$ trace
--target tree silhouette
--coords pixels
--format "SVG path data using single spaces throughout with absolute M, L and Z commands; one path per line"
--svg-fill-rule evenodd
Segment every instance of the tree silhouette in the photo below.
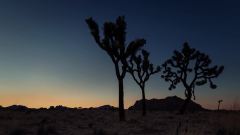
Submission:
M 170 84 L 169 90 L 175 89 L 177 84 L 182 83 L 185 88 L 185 94 L 186 98 L 184 103 L 181 109 L 180 110 L 180 114 L 182 114 L 185 112 L 187 105 L 191 100 L 192 96 L 193 97 L 195 101 L 195 96 L 194 92 L 195 86 L 200 86 L 205 84 L 208 83 L 210 84 L 210 88 L 215 89 L 217 86 L 212 81 L 213 78 L 216 78 L 223 72 L 224 68 L 223 66 L 216 66 L 210 67 L 211 61 L 211 60 L 208 55 L 204 54 L 189 46 L 188 43 L 184 43 L 183 48 L 180 52 L 175 50 L 173 55 L 171 59 L 168 60 L 162 65 L 164 69 L 162 77 L 162 78 L 166 79 L 164 80 L 171 83 Z
M 145 39 L 137 39 L 131 42 L 126 47 L 126 27 L 127 25 L 123 16 L 119 16 L 116 20 L 116 22 L 106 22 L 104 23 L 103 32 L 103 38 L 101 38 L 101 33 L 100 35 L 98 24 L 91 18 L 86 19 L 86 23 L 87 23 L 92 35 L 94 38 L 99 47 L 105 51 L 110 57 L 112 61 L 114 64 L 116 75 L 118 80 L 119 88 L 119 117 L 120 121 L 124 121 L 125 120 L 124 101 L 124 93 L 123 80 L 126 74 L 127 64 L 127 59 L 138 51 L 145 43 Z
M 137 55 L 132 55 L 132 56 L 128 62 L 129 63 L 128 66 L 127 70 L 131 75 L 136 83 L 138 84 L 141 89 L 142 93 L 142 115 L 145 116 L 146 114 L 146 106 L 145 89 L 145 83 L 149 80 L 150 76 L 154 74 L 159 72 L 160 71 L 160 67 L 158 65 L 155 69 L 152 63 L 150 63 L 149 58 L 149 52 L 145 51 L 147 50 L 142 50 L 142 53 L 140 55 L 136 56 Z
M 221 102 L 223 102 L 223 100 L 218 100 L 218 110 L 219 112 Z

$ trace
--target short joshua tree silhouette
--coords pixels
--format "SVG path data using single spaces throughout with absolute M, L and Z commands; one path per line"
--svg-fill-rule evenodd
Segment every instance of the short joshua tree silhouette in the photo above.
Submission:
M 127 66 L 127 59 L 138 51 L 145 43 L 145 39 L 137 39 L 131 42 L 126 47 L 126 27 L 127 25 L 123 16 L 121 16 L 117 18 L 115 23 L 113 22 L 106 22 L 104 23 L 103 32 L 103 38 L 101 38 L 101 35 L 99 31 L 99 28 L 96 22 L 91 18 L 86 19 L 86 23 L 87 23 L 91 32 L 91 33 L 99 47 L 105 51 L 110 57 L 112 61 L 114 64 L 116 75 L 118 80 L 119 88 L 119 117 L 120 121 L 124 121 L 125 120 L 124 101 L 124 92 L 123 81 L 127 71 L 126 72 Z
M 136 83 L 138 84 L 141 89 L 142 93 L 142 115 L 145 116 L 146 114 L 146 106 L 145 89 L 145 83 L 149 80 L 150 76 L 159 72 L 160 71 L 160 67 L 158 66 L 155 68 L 153 64 L 149 62 L 149 52 L 145 51 L 147 50 L 142 50 L 142 52 L 140 55 L 136 56 L 137 55 L 132 55 L 132 56 L 128 62 L 129 63 L 128 66 L 127 70 L 131 75 Z
M 164 80 L 171 83 L 170 84 L 169 90 L 175 89 L 177 84 L 182 83 L 185 88 L 185 94 L 186 98 L 184 103 L 180 110 L 180 114 L 183 114 L 185 111 L 189 102 L 191 101 L 192 97 L 193 97 L 195 101 L 195 96 L 194 92 L 195 86 L 200 86 L 205 84 L 208 83 L 210 84 L 210 88 L 215 89 L 217 88 L 217 84 L 216 86 L 211 79 L 216 78 L 223 72 L 224 68 L 223 66 L 216 66 L 210 67 L 211 62 L 212 62 L 208 55 L 204 54 L 189 46 L 188 43 L 184 43 L 183 48 L 181 52 L 177 51 L 174 51 L 174 54 L 171 59 L 168 60 L 162 65 L 164 69 L 162 77 L 162 78 L 166 79 Z
M 221 102 L 223 102 L 223 100 L 218 100 L 218 110 L 219 112 Z

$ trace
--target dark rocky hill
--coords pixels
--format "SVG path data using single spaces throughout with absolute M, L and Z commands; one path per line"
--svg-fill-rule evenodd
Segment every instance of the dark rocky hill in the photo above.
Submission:
M 29 108 L 25 106 L 21 105 L 11 105 L 13 106 L 9 106 L 1 109 L 11 110 L 18 111 L 24 111 L 29 110 Z
M 167 97 L 164 99 L 154 99 L 146 100 L 146 106 L 147 110 L 151 110 L 152 111 L 156 110 L 165 111 L 176 111 L 180 109 L 184 102 L 184 99 L 182 99 L 176 96 L 170 96 L 172 97 Z M 192 101 L 191 101 L 188 106 L 188 110 L 194 111 L 198 111 L 207 110 L 200 105 Z M 129 110 L 141 110 L 142 108 L 142 100 L 137 100 L 134 105 L 130 107 L 129 106 Z
M 100 106 L 93 109 L 102 110 L 113 110 L 111 111 L 115 110 L 119 109 L 113 106 L 107 105 L 102 105 L 104 106 Z

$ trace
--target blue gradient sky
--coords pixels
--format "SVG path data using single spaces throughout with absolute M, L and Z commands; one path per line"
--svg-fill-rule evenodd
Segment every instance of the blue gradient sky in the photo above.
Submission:
M 16 104 L 22 104 L 31 107 L 47 107 L 51 105 L 82 106 L 82 107 L 97 106 L 105 104 L 117 105 L 118 97 L 117 83 L 112 63 L 109 57 L 97 46 L 92 38 L 85 22 L 86 17 L 93 17 L 101 26 L 104 21 L 114 21 L 118 15 L 125 15 L 128 25 L 127 34 L 127 40 L 130 41 L 141 36 L 147 40 L 146 48 L 151 52 L 152 62 L 160 65 L 169 57 L 171 56 L 174 49 L 180 49 L 183 42 L 188 41 L 190 45 L 204 52 L 209 54 L 215 64 L 222 64 L 226 67 L 224 73 L 215 81 L 218 85 L 218 89 L 212 90 L 206 86 L 196 88 L 197 102 L 208 108 L 216 108 L 218 99 L 224 99 L 223 104 L 225 108 L 229 108 L 235 100 L 240 98 L 239 84 L 240 68 L 240 3 L 236 0 L 204 0 L 194 1 L 190 0 L 174 1 L 162 1 L 156 0 L 148 1 L 130 0 L 132 1 L 123 0 L 119 1 L 105 0 L 101 1 L 97 0 L 8 0 L 0 0 L 0 105 L 5 106 Z M 184 97 L 184 90 L 181 86 L 172 91 L 168 91 L 168 83 L 164 82 L 159 75 L 151 78 L 147 85 L 146 90 L 147 98 L 161 98 L 173 95 Z M 132 104 L 142 96 L 137 85 L 127 76 L 125 80 L 125 102 L 127 107 Z

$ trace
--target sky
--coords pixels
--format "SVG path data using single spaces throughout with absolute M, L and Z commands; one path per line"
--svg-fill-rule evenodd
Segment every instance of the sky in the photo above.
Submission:
M 232 105 L 237 102 L 240 104 L 239 78 L 240 74 L 240 37 L 240 3 L 236 0 L 171 0 L 167 1 L 151 0 L 121 0 L 117 1 L 107 0 L 5 0 L 0 0 L 0 105 L 5 106 L 16 104 L 24 105 L 30 107 L 48 107 L 52 105 L 62 105 L 72 107 L 92 107 L 108 104 L 118 106 L 118 93 L 117 80 L 115 75 L 113 63 L 107 54 L 96 45 L 85 22 L 85 18 L 93 17 L 98 23 L 101 28 L 104 21 L 114 21 L 119 16 L 125 16 L 127 24 L 127 43 L 137 38 L 144 38 L 148 41 L 145 47 L 150 53 L 151 62 L 157 65 L 161 65 L 165 60 L 171 57 L 175 49 L 179 50 L 184 42 L 188 41 L 191 46 L 209 55 L 213 61 L 213 65 L 224 65 L 225 69 L 222 75 L 213 81 L 219 86 L 216 90 L 209 89 L 208 85 L 195 88 L 196 98 L 196 102 L 200 103 L 203 107 L 213 109 L 217 108 L 217 100 L 223 99 L 223 108 L 228 109 L 233 109 Z M 152 77 L 146 85 L 146 96 L 148 99 L 155 98 L 163 98 L 176 95 L 184 99 L 184 88 L 180 86 L 176 89 L 169 92 L 168 88 L 169 84 L 160 78 L 160 74 Z M 141 98 L 141 93 L 139 88 L 128 74 L 124 80 L 125 102 L 126 108 Z

